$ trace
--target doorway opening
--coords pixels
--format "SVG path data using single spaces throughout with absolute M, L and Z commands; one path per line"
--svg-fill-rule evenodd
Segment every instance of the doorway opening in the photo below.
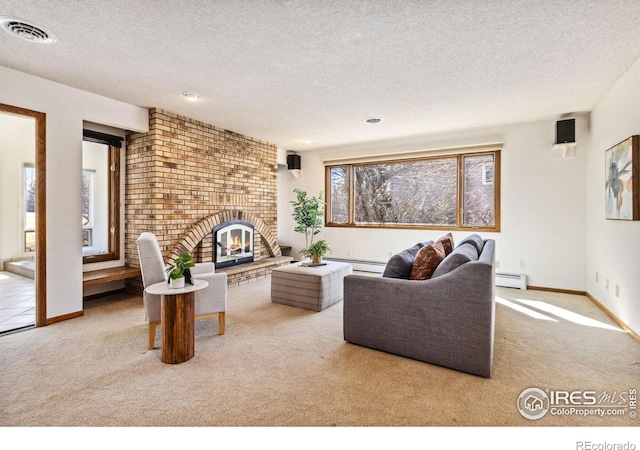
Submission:
M 46 117 L 44 113 L 8 105 L 0 104 L 0 161 L 0 212 L 0 230 L 0 329 L 1 334 L 32 327 L 46 326 L 46 260 L 45 195 Z

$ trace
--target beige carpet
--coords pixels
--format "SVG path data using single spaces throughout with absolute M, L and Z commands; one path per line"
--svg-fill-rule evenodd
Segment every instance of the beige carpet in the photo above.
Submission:
M 515 406 L 519 395 L 526 388 L 620 392 L 640 387 L 640 345 L 621 330 L 585 297 L 500 288 L 497 308 L 494 371 L 491 380 L 345 343 L 342 334 L 342 302 L 318 313 L 270 303 L 268 278 L 230 289 L 227 317 L 227 334 L 219 337 L 217 319 L 197 321 L 195 358 L 180 365 L 165 365 L 160 360 L 160 349 L 146 349 L 148 327 L 144 321 L 141 298 L 123 294 L 86 302 L 85 316 L 41 328 L 0 336 L 0 426 L 313 426 L 524 426 L 636 426 L 640 423 L 626 415 L 619 417 L 546 416 L 534 422 L 522 417 Z

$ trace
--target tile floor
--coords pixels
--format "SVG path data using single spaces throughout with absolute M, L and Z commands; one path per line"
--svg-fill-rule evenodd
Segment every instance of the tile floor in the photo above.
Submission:
M 35 283 L 33 279 L 20 276 L 10 272 L 0 271 L 0 334 L 14 330 L 35 325 Z

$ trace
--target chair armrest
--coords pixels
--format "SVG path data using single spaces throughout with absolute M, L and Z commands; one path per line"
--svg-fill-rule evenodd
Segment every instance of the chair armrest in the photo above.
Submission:
M 214 263 L 210 262 L 207 262 L 203 263 L 196 263 L 194 267 L 190 269 L 192 275 L 197 275 L 210 273 L 214 273 L 215 271 L 215 267 Z
M 193 275 L 193 278 L 206 281 L 210 284 L 204 289 L 196 291 L 196 300 L 201 298 L 205 302 L 211 304 L 215 311 L 226 311 L 227 303 L 227 293 L 228 289 L 227 284 L 227 273 L 207 273 L 205 274 Z
M 208 282 L 210 287 L 214 287 L 216 290 L 220 291 L 224 290 L 226 293 L 227 289 L 227 273 L 204 273 L 202 274 L 194 274 L 192 278 L 204 280 Z

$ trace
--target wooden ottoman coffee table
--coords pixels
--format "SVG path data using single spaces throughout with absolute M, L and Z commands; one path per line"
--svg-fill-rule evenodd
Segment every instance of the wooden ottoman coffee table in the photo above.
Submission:
M 271 302 L 315 311 L 321 311 L 330 306 L 343 300 L 343 278 L 347 275 L 352 274 L 352 266 L 346 263 L 330 261 L 324 261 L 325 265 L 310 267 L 303 266 L 301 262 L 273 269 L 271 275 Z

